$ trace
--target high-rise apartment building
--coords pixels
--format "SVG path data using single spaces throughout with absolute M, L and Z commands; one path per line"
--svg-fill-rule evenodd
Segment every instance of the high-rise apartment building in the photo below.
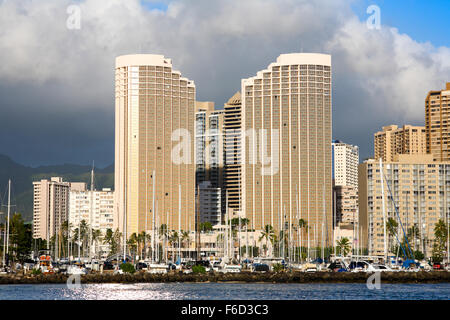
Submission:
M 70 204 L 69 207 L 69 222 L 72 227 L 72 230 L 77 228 L 79 224 L 83 220 L 95 230 L 100 230 L 104 236 L 108 228 L 109 229 L 113 229 L 114 225 L 114 192 L 109 188 L 104 188 L 101 190 L 96 190 L 92 191 L 84 189 L 85 190 L 70 190 L 69 195 Z
M 358 192 L 356 187 L 350 186 L 334 186 L 335 200 L 335 207 L 336 211 L 335 215 L 336 223 L 335 225 L 347 224 L 348 225 L 353 225 L 358 223 Z
M 300 218 L 307 220 L 311 237 L 311 245 L 326 245 L 331 243 L 332 209 L 332 186 L 331 131 L 332 127 L 331 112 L 331 56 L 324 54 L 303 53 L 281 54 L 275 63 L 270 64 L 267 69 L 258 72 L 256 76 L 242 80 L 242 137 L 243 149 L 242 192 L 243 210 L 250 221 L 250 228 L 261 229 L 266 225 L 272 225 L 277 232 L 297 224 Z
M 426 144 L 426 138 L 425 127 L 421 126 L 404 125 L 401 129 L 396 125 L 383 126 L 381 131 L 374 133 L 374 155 L 375 159 L 382 158 L 383 161 L 392 161 L 396 155 L 403 154 L 421 155 L 427 153 Z
M 335 139 L 332 143 L 332 152 L 333 170 L 332 168 L 334 183 L 335 186 L 347 186 L 354 187 L 357 191 L 358 183 L 358 174 L 359 154 L 359 150 L 358 146 L 354 146 Z
M 173 70 L 171 60 L 161 55 L 142 54 L 120 56 L 116 58 L 115 81 L 115 205 L 119 230 L 125 230 L 128 237 L 131 233 L 145 231 L 151 232 L 167 222 L 169 230 L 187 230 L 189 225 L 195 226 L 195 175 L 194 134 L 195 112 L 195 82 L 181 76 L 180 72 Z M 181 195 L 178 189 L 181 185 Z
M 200 198 L 200 204 L 199 208 L 200 218 L 200 222 L 209 222 L 214 225 L 222 223 L 222 212 L 225 212 L 225 205 L 222 200 L 224 192 L 224 165 L 223 110 L 214 110 L 214 102 L 202 102 L 196 101 L 195 144 L 196 168 L 196 186 L 199 186 Z M 208 203 L 201 203 L 205 201 Z
M 352 249 L 357 246 L 358 234 L 358 178 L 359 148 L 335 139 L 332 143 L 332 166 L 333 188 L 333 217 L 334 245 L 336 245 L 336 241 L 340 240 L 346 236 L 351 242 Z
M 205 181 L 200 183 L 198 187 L 200 195 L 199 198 L 199 216 L 200 223 L 210 222 L 213 226 L 222 224 L 222 197 L 221 199 L 222 189 L 218 188 L 212 186 L 211 182 Z
M 49 180 L 45 179 L 33 182 L 33 238 L 35 239 L 39 238 L 47 240 L 51 239 L 56 234 L 60 231 L 62 223 L 68 220 L 69 214 L 69 194 L 70 190 L 81 190 L 85 189 L 85 183 L 77 182 L 64 182 L 61 177 L 53 177 Z
M 241 182 L 242 163 L 241 134 L 242 129 L 241 96 L 240 92 L 236 92 L 227 102 L 224 106 L 224 145 L 225 159 L 224 163 L 225 167 L 224 182 L 225 188 L 228 195 L 228 208 L 239 211 L 241 208 Z M 223 197 L 223 201 L 225 201 L 226 193 Z
M 427 257 L 431 256 L 434 237 L 434 226 L 441 218 L 446 222 L 450 205 L 450 162 L 433 162 L 433 155 L 396 155 L 393 161 L 383 162 L 383 169 L 384 195 L 386 222 L 390 217 L 397 222 L 398 227 L 395 231 L 399 239 L 403 239 L 403 230 L 410 235 L 408 240 L 413 250 L 421 250 Z M 359 210 L 364 246 L 368 248 L 369 255 L 384 255 L 384 239 L 383 198 L 381 183 L 380 164 L 379 160 L 371 159 L 359 165 Z M 388 235 L 386 242 L 388 252 L 394 245 L 398 245 L 396 238 L 387 230 Z M 413 227 L 419 232 L 410 232 Z M 398 216 L 395 210 L 397 206 Z M 398 252 L 392 252 L 395 256 Z
M 426 135 L 426 152 L 432 154 L 435 161 L 450 161 L 450 81 L 446 85 L 446 89 L 439 91 L 430 91 L 427 96 L 425 102 L 425 113 Z
M 223 119 L 224 115 L 223 110 L 214 110 L 214 102 L 202 102 L 196 101 L 195 143 L 196 167 L 196 184 L 198 185 L 205 181 L 209 181 L 212 187 L 218 188 L 222 188 L 223 182 L 224 157 L 223 134 Z

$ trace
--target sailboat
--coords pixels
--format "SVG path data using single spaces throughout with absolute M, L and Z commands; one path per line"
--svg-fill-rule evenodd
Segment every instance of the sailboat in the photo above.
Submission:
M 10 259 L 8 257 L 9 251 L 9 237 L 10 231 L 9 233 L 10 219 L 10 211 L 11 205 L 10 205 L 11 185 L 11 179 L 9 179 L 8 184 L 8 198 L 7 213 L 6 226 L 6 230 L 4 230 L 4 234 L 3 255 L 3 266 L 6 267 L 8 263 L 6 262 Z

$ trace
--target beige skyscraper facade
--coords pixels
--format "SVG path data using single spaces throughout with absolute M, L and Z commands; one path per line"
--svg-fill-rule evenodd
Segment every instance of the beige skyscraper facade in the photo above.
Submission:
M 383 162 L 384 182 L 384 196 L 386 219 L 393 218 L 398 224 L 396 231 L 399 239 L 403 239 L 403 232 L 398 219 L 399 214 L 405 232 L 414 227 L 418 231 L 415 236 L 410 236 L 409 243 L 414 250 L 419 250 L 429 257 L 431 256 L 434 237 L 434 226 L 441 219 L 446 221 L 450 204 L 450 162 L 433 162 L 432 155 L 396 155 L 393 161 Z M 384 255 L 384 227 L 383 218 L 380 164 L 378 160 L 370 159 L 359 165 L 359 202 L 360 222 L 363 238 L 363 246 L 368 248 L 370 255 Z M 398 244 L 394 236 L 390 235 L 386 238 L 388 250 Z M 395 210 L 397 206 L 398 215 Z
M 258 72 L 256 76 L 242 80 L 242 126 L 243 164 L 242 177 L 243 209 L 250 222 L 250 228 L 262 229 L 264 225 L 272 225 L 277 232 L 283 228 L 288 232 L 289 225 L 296 225 L 300 217 L 307 220 L 312 245 L 325 245 L 331 241 L 332 212 L 331 204 L 332 186 L 331 134 L 332 130 L 331 110 L 331 56 L 324 54 L 303 53 L 281 54 L 275 63 L 270 64 L 267 69 Z
M 430 91 L 427 96 L 425 102 L 425 113 L 426 135 L 426 152 L 432 154 L 435 161 L 450 161 L 450 85 L 449 81 L 446 85 L 446 89 L 439 91 Z
M 194 144 L 195 102 L 195 82 L 181 76 L 180 72 L 172 70 L 172 61 L 161 55 L 137 54 L 116 57 L 115 82 L 115 207 L 117 218 L 115 224 L 122 232 L 125 228 L 128 236 L 134 232 L 151 231 L 167 223 L 169 229 L 186 229 L 195 225 L 195 165 Z M 179 185 L 181 185 L 181 204 L 179 200 Z
M 393 161 L 395 156 L 401 154 L 406 154 L 419 155 L 427 153 L 426 144 L 426 136 L 425 127 L 421 126 L 404 125 L 401 129 L 396 125 L 383 126 L 381 131 L 374 133 L 374 151 L 375 159 L 381 158 L 385 161 Z

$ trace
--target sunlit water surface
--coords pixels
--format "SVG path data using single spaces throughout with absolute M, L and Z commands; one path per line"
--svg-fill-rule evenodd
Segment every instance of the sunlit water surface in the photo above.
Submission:
M 0 300 L 142 300 L 183 300 L 187 299 L 200 300 L 260 300 L 264 299 L 271 300 L 279 299 L 286 300 L 323 300 L 327 299 L 350 300 L 359 299 L 382 300 L 386 299 L 395 300 L 450 300 L 450 284 L 382 284 L 380 289 L 369 290 L 365 284 L 291 284 L 219 283 L 141 283 L 139 284 L 87 284 L 75 289 L 68 288 L 67 285 L 57 284 L 17 285 L 0 285 Z

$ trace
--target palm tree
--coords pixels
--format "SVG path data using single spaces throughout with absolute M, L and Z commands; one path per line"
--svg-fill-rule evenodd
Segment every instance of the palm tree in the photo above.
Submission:
M 443 254 L 447 249 L 447 239 L 449 231 L 449 227 L 442 218 L 435 225 L 434 230 L 435 238 L 433 246 L 432 257 L 433 255 L 433 260 L 438 262 L 442 261 L 444 255 Z
M 186 231 L 181 230 L 181 237 L 180 242 L 181 240 L 182 247 L 189 248 L 190 242 L 190 238 L 189 233 L 190 232 Z M 182 245 L 185 244 L 186 246 Z
M 162 224 L 159 229 L 160 229 L 159 232 L 160 238 L 159 240 L 163 239 L 163 247 L 165 251 L 167 258 L 168 247 L 167 249 L 167 244 L 169 240 L 169 233 L 168 228 L 166 224 Z M 155 240 L 156 242 L 156 239 Z
M 148 247 L 147 243 L 151 243 L 151 241 L 152 239 L 150 234 L 146 234 L 145 237 L 145 242 L 144 249 L 145 255 L 145 259 L 147 258 L 148 248 Z
M 224 233 L 220 233 L 218 234 L 216 239 L 217 243 L 221 243 L 222 245 L 222 251 L 223 249 L 222 254 L 224 257 L 225 253 L 225 248 L 224 237 Z
M 68 246 L 69 245 L 69 241 L 71 225 L 68 220 L 67 220 L 62 223 L 60 228 L 61 230 L 63 241 L 62 240 L 63 246 L 63 254 L 65 257 L 65 250 Z M 67 257 L 69 257 L 69 252 L 67 252 Z
M 107 229 L 105 235 L 103 239 L 103 244 L 108 244 L 110 248 L 109 248 L 111 252 L 111 250 L 113 239 L 113 233 L 112 229 Z
M 409 228 L 407 232 L 407 236 L 409 240 L 409 242 L 413 242 L 413 247 L 415 252 L 417 250 L 417 246 L 416 239 L 418 239 L 420 236 L 420 231 L 417 224 L 414 224 L 413 226 Z
M 300 239 L 304 239 L 303 238 L 302 233 L 302 229 L 305 229 L 305 232 L 308 233 L 309 226 L 308 225 L 307 220 L 303 219 L 299 219 L 298 224 L 298 226 L 300 230 Z M 300 249 L 300 253 L 301 259 L 303 259 L 302 250 L 302 240 L 301 240 Z
M 393 218 L 388 218 L 386 225 L 388 232 L 388 248 L 391 248 L 391 240 L 393 236 L 397 234 L 398 222 Z M 391 251 L 396 251 L 393 249 L 391 249 Z
M 102 243 L 110 245 L 109 246 L 110 252 L 111 255 L 116 253 L 118 252 L 121 235 L 117 228 L 113 233 L 112 229 L 107 229 L 105 236 Z
M 187 247 L 189 247 L 190 238 L 189 236 L 189 232 L 187 231 L 183 231 L 182 229 L 181 234 L 181 243 L 187 242 Z
M 171 245 L 172 249 L 172 260 L 174 260 L 175 252 L 175 245 L 178 244 L 179 238 L 178 232 L 177 232 L 173 230 L 169 237 L 169 244 Z
M 81 241 L 81 245 L 83 254 L 84 257 L 86 253 L 88 238 L 87 240 L 89 227 L 87 223 L 84 219 L 82 220 L 81 221 L 79 226 L 80 230 L 80 239 L 77 240 L 80 241 Z
M 101 238 L 102 235 L 101 230 L 97 229 L 92 229 L 92 240 L 95 244 L 95 252 L 97 255 L 98 251 L 98 242 Z
M 138 243 L 138 248 L 139 256 L 141 256 L 145 259 L 146 258 L 147 248 L 147 239 L 152 237 L 149 236 L 151 235 L 147 235 L 145 231 L 143 231 L 138 235 L 137 239 Z
M 213 228 L 212 224 L 211 223 L 207 221 L 207 222 L 200 223 L 200 230 L 203 232 L 208 232 L 212 230 Z
M 269 240 L 272 244 L 272 246 L 275 239 L 275 233 L 272 226 L 270 225 L 265 225 L 265 226 L 259 240 L 260 241 L 263 239 L 265 239 L 265 256 L 267 256 L 267 246 Z
M 133 233 L 127 241 L 127 247 L 129 248 L 131 256 L 133 257 L 135 256 L 138 245 L 138 237 L 136 233 Z
M 349 239 L 345 237 L 344 237 L 339 240 L 336 241 L 337 245 L 337 246 L 340 250 L 340 253 L 343 254 L 344 258 L 347 255 L 351 248 Z

